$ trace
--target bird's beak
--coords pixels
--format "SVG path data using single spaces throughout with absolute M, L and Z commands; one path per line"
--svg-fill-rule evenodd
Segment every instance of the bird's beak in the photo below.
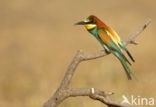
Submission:
M 75 25 L 83 25 L 87 24 L 83 21 L 82 21 L 75 23 Z

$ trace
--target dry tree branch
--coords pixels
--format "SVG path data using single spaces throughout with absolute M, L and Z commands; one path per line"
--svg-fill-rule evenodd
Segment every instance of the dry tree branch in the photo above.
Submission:
M 79 50 L 76 54 L 71 63 L 68 67 L 68 68 L 62 81 L 62 82 L 59 87 L 56 91 L 53 96 L 50 97 L 48 101 L 44 103 L 43 107 L 56 107 L 64 100 L 69 97 L 86 96 L 90 97 L 91 99 L 100 101 L 101 102 L 109 107 L 129 107 L 124 105 L 116 103 L 115 102 L 110 100 L 108 97 L 114 93 L 105 92 L 94 88 L 84 88 L 78 89 L 70 88 L 69 85 L 71 82 L 73 76 L 80 62 L 81 63 L 82 61 L 86 61 L 95 59 L 103 57 L 109 54 L 104 51 L 101 51 L 89 54 L 85 54 L 84 52 Z M 151 20 L 148 20 L 142 27 L 133 34 L 130 36 L 128 38 L 125 42 L 126 45 L 131 44 L 136 44 L 135 41 L 137 37 L 138 37 L 140 33 L 144 31 L 146 27 L 150 24 Z

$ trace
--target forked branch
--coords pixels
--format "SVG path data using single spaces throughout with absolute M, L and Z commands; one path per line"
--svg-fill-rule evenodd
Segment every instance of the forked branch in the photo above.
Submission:
M 54 94 L 49 98 L 47 102 L 44 103 L 43 107 L 56 107 L 64 100 L 69 97 L 86 96 L 90 97 L 91 99 L 100 101 L 101 102 L 109 107 L 128 107 L 128 106 L 121 104 L 117 103 L 114 101 L 110 100 L 110 95 L 114 94 L 112 93 L 103 91 L 93 88 L 79 88 L 81 89 L 70 88 L 69 86 L 71 82 L 73 76 L 80 62 L 81 63 L 82 61 L 86 61 L 95 59 L 103 57 L 109 54 L 104 51 L 101 51 L 93 53 L 87 54 L 82 51 L 79 50 L 76 54 L 71 63 L 68 67 L 68 68 L 62 81 L 59 87 Z M 146 27 L 150 24 L 151 20 L 148 20 L 142 27 L 133 34 L 129 36 L 127 40 L 125 40 L 125 43 L 126 45 L 131 44 L 136 44 L 135 40 L 140 34 L 140 33 L 144 31 Z

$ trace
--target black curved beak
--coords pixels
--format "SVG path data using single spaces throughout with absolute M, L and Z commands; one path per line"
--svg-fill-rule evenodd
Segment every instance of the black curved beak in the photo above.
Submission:
M 74 24 L 75 25 L 83 25 L 87 24 L 83 21 L 81 21 Z

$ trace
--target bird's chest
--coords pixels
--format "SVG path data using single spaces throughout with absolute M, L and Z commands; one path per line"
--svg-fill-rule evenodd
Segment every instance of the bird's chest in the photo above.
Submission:
M 97 37 L 98 35 L 98 33 L 97 28 L 93 28 L 93 29 L 88 30 L 93 36 Z

